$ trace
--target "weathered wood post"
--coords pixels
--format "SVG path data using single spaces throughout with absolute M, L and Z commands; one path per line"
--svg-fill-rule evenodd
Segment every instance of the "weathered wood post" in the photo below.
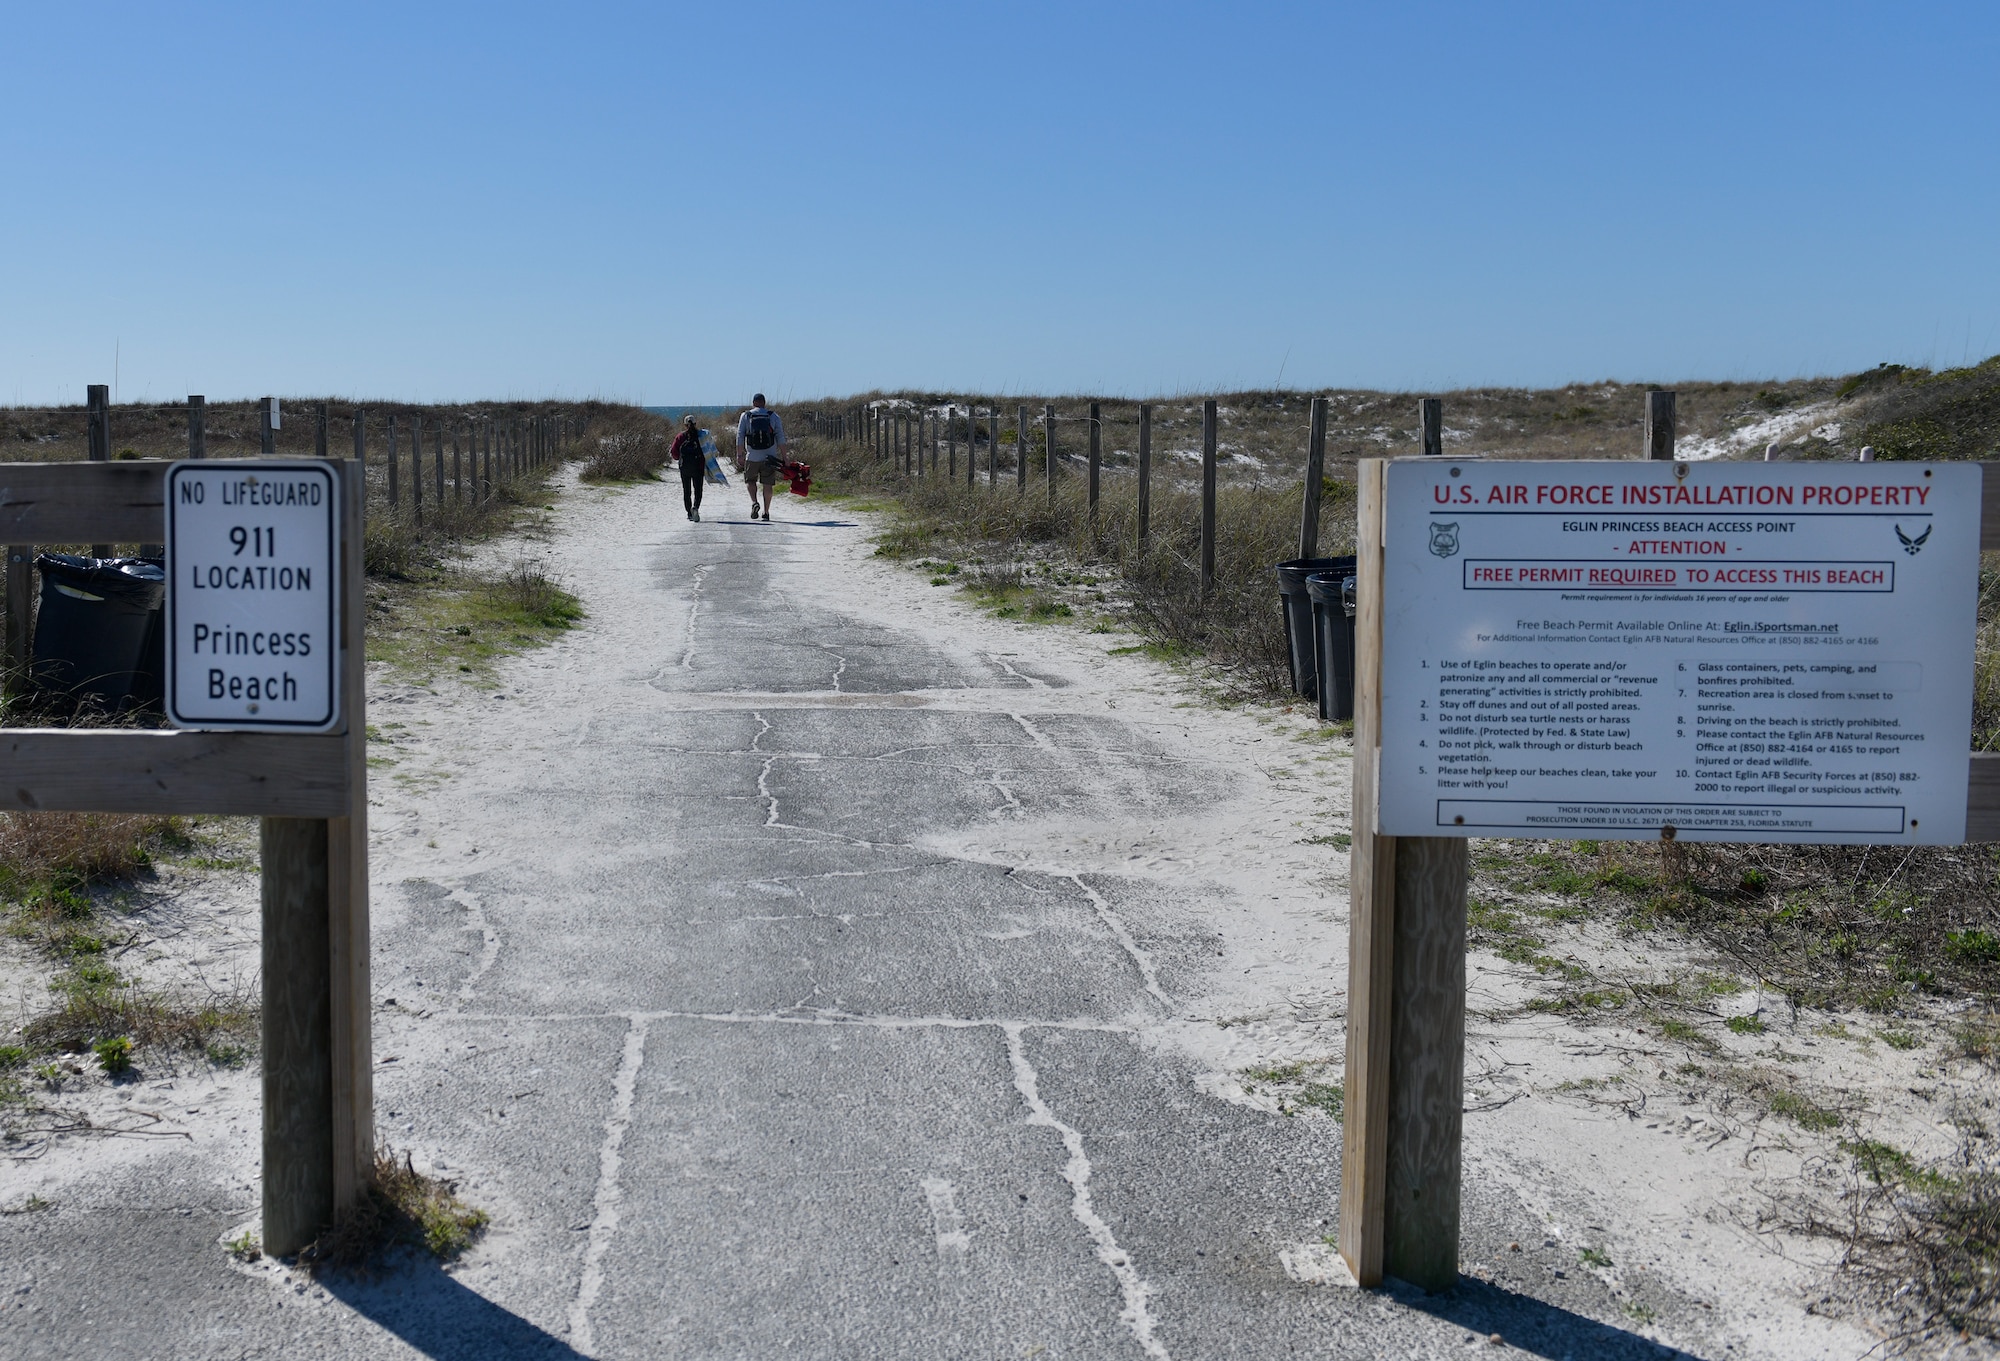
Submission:
M 435 421 L 433 436 L 436 496 L 435 501 L 441 515 L 446 500 L 444 443 L 446 420 L 441 416 Z
M 399 458 L 397 444 L 397 420 L 393 412 L 386 419 L 387 442 L 386 453 L 388 480 L 388 496 L 389 508 L 392 515 L 400 514 L 399 472 Z
M 357 406 L 353 411 L 351 424 L 352 428 L 353 460 L 364 479 L 364 491 L 365 487 L 366 453 L 365 409 Z
M 1150 529 L 1152 444 L 1152 404 L 1142 402 L 1138 408 L 1138 439 L 1136 473 L 1137 487 L 1136 519 L 1137 523 L 1137 542 L 1142 549 L 1148 544 Z
M 1087 511 L 1090 527 L 1094 533 L 1097 520 L 1101 478 L 1101 403 L 1092 401 L 1089 408 L 1087 499 Z
M 997 406 L 989 409 L 987 418 L 989 454 L 988 465 L 989 490 L 997 488 L 999 435 L 998 410 Z M 969 468 L 968 481 L 972 482 L 972 474 Z
M 1429 397 L 1420 399 L 1419 408 L 1420 438 L 1420 453 L 1425 456 L 1441 456 L 1443 452 L 1442 445 L 1442 402 L 1440 398 Z
M 4 657 L 0 657 L 0 678 L 8 693 L 17 693 L 23 688 L 32 653 L 33 561 L 33 545 L 11 545 L 6 548 L 5 616 Z
M 1212 592 L 1215 578 L 1216 548 L 1215 540 L 1218 450 L 1217 403 L 1213 398 L 1203 402 L 1201 507 L 1200 514 L 1200 555 L 1201 589 L 1204 598 Z
M 298 1252 L 360 1198 L 374 1158 L 367 893 L 363 619 L 366 615 L 362 533 L 365 466 L 359 459 L 338 464 L 334 488 L 340 535 L 340 617 L 334 629 L 344 735 L 327 739 L 341 744 L 345 772 L 335 816 L 264 816 L 261 825 L 263 1032 L 263 1153 L 262 1248 L 277 1257 Z M 362 453 L 364 424 L 357 411 L 355 444 Z
M 1056 496 L 1057 450 L 1055 433 L 1056 427 L 1055 409 L 1053 405 L 1044 405 L 1045 467 L 1048 500 L 1053 504 Z
M 461 447 L 461 437 L 462 421 L 454 420 L 452 424 L 452 498 L 455 504 L 462 504 L 464 499 L 463 470 Z
M 1643 437 L 1644 457 L 1650 460 L 1671 461 L 1675 460 L 1676 426 L 1676 392 L 1665 390 L 1649 390 L 1646 394 Z
M 956 471 L 956 427 L 953 421 L 949 403 L 942 418 L 946 427 L 946 438 L 948 459 L 947 473 L 950 480 L 955 481 Z M 933 469 L 936 464 L 936 437 L 934 432 L 933 441 Z M 967 422 L 970 427 L 970 411 L 968 407 Z
M 1016 441 L 1015 440 L 1017 493 L 1025 491 L 1028 475 L 1027 442 L 1028 420 L 1026 405 L 1018 405 L 1017 410 Z
M 1325 396 L 1312 399 L 1310 408 L 1308 445 L 1298 557 L 1305 559 L 1317 557 L 1320 511 L 1324 477 L 1325 445 L 1328 403 Z
M 412 507 L 414 525 L 420 532 L 423 524 L 423 482 L 422 449 L 423 422 L 420 414 L 412 417 L 411 452 Z
M 110 460 L 109 385 L 87 384 L 87 461 L 103 462 Z M 113 544 L 97 543 L 90 546 L 91 557 L 108 558 L 113 553 Z
M 1350 882 L 1350 970 L 1339 1248 L 1357 1282 L 1373 1287 L 1389 1274 L 1434 1292 L 1456 1284 L 1460 1210 L 1464 1013 L 1464 952 L 1467 842 L 1461 838 L 1389 837 L 1377 832 L 1381 717 L 1385 460 L 1366 460 L 1358 468 L 1355 750 Z

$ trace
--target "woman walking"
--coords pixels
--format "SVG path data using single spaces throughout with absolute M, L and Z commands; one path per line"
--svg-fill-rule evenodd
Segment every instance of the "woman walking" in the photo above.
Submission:
M 670 448 L 670 458 L 679 464 L 686 513 L 690 521 L 699 521 L 704 482 L 706 477 L 706 456 L 703 449 L 697 419 L 693 414 L 684 418 L 683 429 L 679 432 Z

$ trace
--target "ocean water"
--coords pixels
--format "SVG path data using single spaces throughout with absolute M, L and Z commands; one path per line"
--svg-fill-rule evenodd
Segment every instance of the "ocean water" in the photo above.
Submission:
M 705 425 L 733 415 L 746 407 L 741 406 L 697 405 L 680 406 L 649 406 L 642 409 L 660 415 L 671 421 L 677 422 L 686 416 L 692 414 Z

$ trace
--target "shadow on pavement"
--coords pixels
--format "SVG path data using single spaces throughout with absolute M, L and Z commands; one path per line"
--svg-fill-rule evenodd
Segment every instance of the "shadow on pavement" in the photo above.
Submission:
M 1470 1277 L 1461 1277 L 1458 1288 L 1445 1294 L 1428 1295 L 1417 1288 L 1394 1281 L 1390 1291 L 1400 1303 L 1484 1336 L 1499 1334 L 1509 1347 L 1551 1361 L 1599 1361 L 1657 1361 L 1666 1355 L 1700 1361 L 1696 1354 L 1656 1341 L 1529 1296 Z
M 548 1358 L 564 1361 L 584 1356 L 569 1344 L 471 1290 L 433 1264 L 408 1263 L 370 1280 L 329 1273 L 319 1283 L 337 1299 L 434 1361 L 482 1361 L 486 1358 Z

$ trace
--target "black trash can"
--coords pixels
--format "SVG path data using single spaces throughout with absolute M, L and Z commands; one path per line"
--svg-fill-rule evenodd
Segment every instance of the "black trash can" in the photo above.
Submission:
M 156 559 L 101 559 L 42 552 L 35 560 L 43 581 L 33 643 L 32 679 L 46 696 L 65 706 L 90 706 L 116 713 L 160 704 L 164 682 L 164 564 Z
M 1311 604 L 1306 587 L 1306 578 L 1315 573 L 1353 573 L 1357 559 L 1350 556 L 1288 560 L 1276 566 L 1285 620 L 1293 690 L 1302 697 L 1315 698 L 1318 692 L 1316 650 Z
M 1357 580 L 1351 567 L 1344 571 L 1309 575 L 1307 586 L 1313 616 L 1316 651 L 1318 713 L 1323 721 L 1351 720 L 1354 706 L 1355 594 Z

